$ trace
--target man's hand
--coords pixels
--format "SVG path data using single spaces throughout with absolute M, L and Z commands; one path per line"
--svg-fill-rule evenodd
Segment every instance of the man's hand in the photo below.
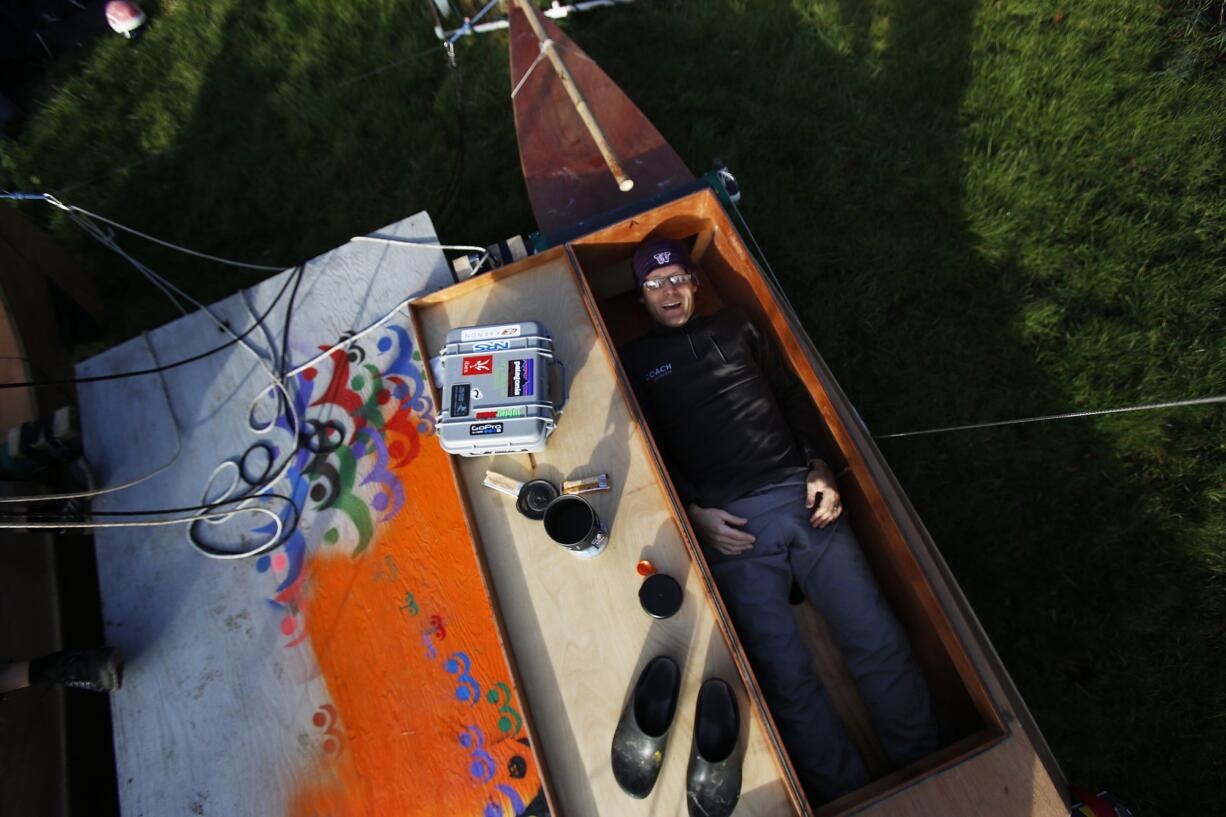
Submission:
M 823 528 L 836 520 L 841 514 L 843 509 L 834 473 L 826 463 L 820 460 L 813 460 L 806 478 L 807 495 L 806 500 L 806 508 L 814 509 L 810 519 L 810 526 Z
M 687 508 L 689 517 L 699 537 L 702 541 L 722 554 L 730 556 L 738 555 L 752 548 L 756 538 L 748 533 L 733 526 L 745 525 L 748 520 L 717 508 L 702 508 L 692 503 Z

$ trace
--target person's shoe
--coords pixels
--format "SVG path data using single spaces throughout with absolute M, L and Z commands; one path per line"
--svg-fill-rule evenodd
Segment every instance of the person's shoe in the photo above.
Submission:
M 742 779 L 740 754 L 736 751 L 739 738 L 739 714 L 734 694 L 728 684 L 719 679 L 711 679 L 703 683 L 699 693 L 695 717 L 693 742 L 687 776 L 687 807 L 691 817 L 729 817 L 735 809 L 740 795 Z
M 677 663 L 667 656 L 657 656 L 650 661 L 642 671 L 616 728 L 612 744 L 612 768 L 615 779 L 625 792 L 635 798 L 644 799 L 651 791 L 659 774 L 679 695 L 681 674 Z
M 102 692 L 109 692 L 119 689 L 122 683 L 123 659 L 119 649 L 112 647 L 64 650 L 33 660 L 30 667 L 30 681 L 32 685 L 43 683 Z

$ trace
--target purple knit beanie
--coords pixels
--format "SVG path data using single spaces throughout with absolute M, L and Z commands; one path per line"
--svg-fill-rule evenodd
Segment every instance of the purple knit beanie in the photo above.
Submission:
M 681 264 L 688 272 L 693 272 L 693 264 L 685 244 L 680 241 L 664 238 L 666 239 L 653 239 L 643 242 L 635 252 L 632 262 L 635 290 L 640 289 L 644 280 L 654 270 L 673 264 Z

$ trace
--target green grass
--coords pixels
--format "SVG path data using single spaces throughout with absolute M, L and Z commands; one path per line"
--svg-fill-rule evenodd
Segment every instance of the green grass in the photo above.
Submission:
M 638 103 L 696 172 L 719 155 L 737 172 L 746 193 L 742 208 L 827 361 L 871 428 L 878 433 L 1226 392 L 1226 64 L 1220 2 L 1068 4 L 1015 0 L 741 2 L 676 0 L 583 15 L 566 23 L 571 34 Z M 1226 782 L 1226 410 L 1214 406 L 882 442 L 882 448 L 954 570 L 1072 781 L 1117 790 L 1143 815 L 1216 813 Z M 435 212 L 453 170 L 456 138 L 455 75 L 437 53 L 349 85 L 339 83 L 432 46 L 425 3 L 360 0 L 344 3 L 152 3 L 150 32 L 134 44 L 110 39 L 56 72 L 39 111 L 3 154 L 7 186 L 44 190 L 160 236 L 221 255 L 290 264 L 422 208 Z M 534 227 L 518 171 L 503 37 L 497 35 L 459 45 L 465 104 L 464 186 L 439 231 L 446 240 L 483 244 Z M 129 270 L 92 248 L 87 253 L 115 308 L 105 344 L 174 315 Z M 203 298 L 220 297 L 249 278 L 143 247 L 140 256 Z

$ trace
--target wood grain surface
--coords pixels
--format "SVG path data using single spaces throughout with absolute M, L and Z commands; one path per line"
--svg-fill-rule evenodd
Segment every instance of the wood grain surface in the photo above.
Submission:
M 439 815 L 540 817 L 547 809 L 533 741 L 478 567 L 448 460 L 433 435 L 434 409 L 409 321 L 404 313 L 289 380 L 297 416 L 338 429 L 312 453 L 282 425 L 260 435 L 250 426 L 250 408 L 281 408 L 267 399 L 270 378 L 247 351 L 236 347 L 166 372 L 164 391 L 157 375 L 87 384 L 80 389 L 85 448 L 103 486 L 170 464 L 155 480 L 95 499 L 94 508 L 109 510 L 187 506 L 245 489 L 238 474 L 244 453 L 254 444 L 269 443 L 293 462 L 275 490 L 295 498 L 302 515 L 290 539 L 265 557 L 230 561 L 206 559 L 190 547 L 183 528 L 107 529 L 95 533 L 107 640 L 123 649 L 128 661 L 123 688 L 111 695 L 120 803 L 124 815 L 435 817 Z M 446 260 L 439 250 L 354 241 L 306 263 L 290 321 L 285 297 L 274 306 L 264 328 L 248 336 L 256 352 L 277 368 L 288 333 L 288 369 L 389 313 L 406 298 L 452 283 Z M 221 331 L 198 311 L 80 364 L 80 374 L 106 374 L 162 364 L 218 345 Z M 294 273 L 287 270 L 210 307 L 233 327 L 249 327 Z M 197 532 L 221 543 L 264 541 L 266 519 L 237 516 Z M 379 233 L 429 245 L 438 242 L 428 218 L 421 214 L 385 227 Z
M 694 179 L 693 175 L 648 119 L 607 75 L 552 22 L 543 18 L 544 28 L 601 126 L 611 148 L 635 184 L 633 190 L 622 193 L 598 147 L 547 59 L 535 63 L 541 52 L 538 40 L 521 9 L 508 7 L 512 90 L 523 81 L 513 99 L 516 129 L 523 173 L 538 228 L 547 234 L 594 216 L 670 190 Z
M 440 349 L 447 331 L 453 327 L 534 319 L 544 322 L 571 377 L 571 401 L 544 453 L 455 460 L 484 554 L 558 802 L 558 813 L 573 817 L 592 815 L 676 815 L 685 813 L 685 779 L 698 686 L 707 678 L 722 677 L 736 689 L 743 719 L 744 793 L 737 815 L 783 815 L 795 813 L 761 724 L 748 702 L 715 615 L 663 489 L 651 465 L 645 443 L 618 388 L 611 358 L 592 326 L 565 256 L 554 254 L 518 264 L 514 273 L 454 288 L 414 303 L 413 312 L 428 349 Z M 611 741 L 615 725 L 641 668 L 659 653 L 672 656 L 684 669 L 681 696 L 660 778 L 648 800 L 636 801 L 622 793 L 611 773 Z M 485 472 L 492 468 L 518 480 L 543 477 L 555 482 L 599 472 L 610 474 L 613 490 L 586 496 L 610 531 L 609 549 L 592 561 L 578 559 L 548 539 L 541 524 L 517 514 L 510 498 L 481 485 Z M 645 558 L 684 585 L 682 610 L 669 620 L 653 620 L 638 606 L 636 562 Z
M 599 297 L 600 320 L 612 343 L 623 343 L 642 331 L 643 319 L 629 284 L 628 260 L 637 244 L 648 237 L 663 236 L 692 241 L 701 261 L 697 310 L 706 313 L 722 303 L 739 305 L 775 340 L 812 396 L 826 424 L 826 440 L 857 535 L 884 592 L 906 628 L 932 690 L 946 744 L 934 754 L 819 809 L 819 815 L 868 814 L 992 815 L 1063 817 L 1067 812 L 1064 780 L 1039 731 L 922 524 L 845 396 L 781 292 L 763 275 L 711 190 L 702 190 L 574 240 L 567 248 Z M 881 768 L 865 713 L 820 620 L 806 611 L 804 629 L 821 676 L 871 767 Z

